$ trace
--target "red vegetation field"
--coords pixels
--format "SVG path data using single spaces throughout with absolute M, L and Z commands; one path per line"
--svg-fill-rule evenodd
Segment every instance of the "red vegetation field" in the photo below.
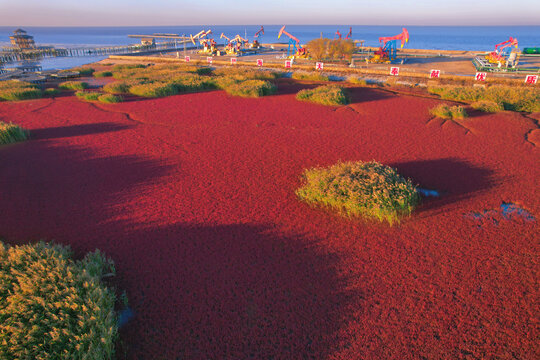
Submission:
M 0 104 L 0 121 L 17 123 L 31 130 L 33 140 L 0 148 L 0 237 L 13 244 L 44 239 L 71 245 L 78 255 L 99 248 L 114 259 L 117 269 L 116 287 L 126 291 L 135 316 L 121 331 L 118 359 L 539 359 L 538 267 L 540 150 L 526 137 L 538 127 L 534 120 L 515 113 L 486 114 L 475 112 L 461 124 L 431 118 L 428 111 L 440 101 L 366 88 L 353 89 L 352 105 L 336 108 L 295 101 L 296 86 L 282 82 L 278 95 L 257 99 L 233 98 L 219 91 L 108 105 L 82 102 L 72 97 Z M 339 160 L 376 160 L 396 168 L 423 188 L 439 190 L 441 198 L 427 198 L 413 216 L 394 227 L 341 217 L 298 201 L 294 194 L 304 167 L 332 165 Z M 502 202 L 518 203 L 537 219 L 504 214 L 499 210 Z

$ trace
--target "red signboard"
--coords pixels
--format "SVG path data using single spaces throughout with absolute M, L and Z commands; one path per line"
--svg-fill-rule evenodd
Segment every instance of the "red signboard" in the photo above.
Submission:
M 538 79 L 538 75 L 527 75 L 525 81 L 526 84 L 531 84 L 533 85 L 537 83 Z
M 257 66 L 263 66 L 263 59 L 257 59 Z
M 185 56 L 185 60 L 186 62 L 190 62 L 190 56 Z
M 478 81 L 485 81 L 487 76 L 487 73 L 485 72 L 477 72 L 475 78 Z
M 442 71 L 438 70 L 431 70 L 430 73 L 430 78 L 439 78 L 440 76 L 440 72 Z
M 213 58 L 211 57 L 207 57 L 207 61 L 209 64 L 213 64 L 212 63 Z
M 324 63 L 320 62 L 316 62 L 316 70 L 323 70 L 324 66 Z
M 234 65 L 237 63 L 237 58 L 231 58 L 231 64 Z
M 390 70 L 390 75 L 397 76 L 399 75 L 399 67 L 391 67 Z
M 285 63 L 285 68 L 292 68 L 292 64 L 291 60 L 286 60 Z

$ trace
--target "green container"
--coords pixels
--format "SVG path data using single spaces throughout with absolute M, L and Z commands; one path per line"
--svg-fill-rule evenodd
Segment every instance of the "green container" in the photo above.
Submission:
M 540 54 L 540 47 L 537 47 L 531 48 L 528 47 L 523 49 L 523 54 Z

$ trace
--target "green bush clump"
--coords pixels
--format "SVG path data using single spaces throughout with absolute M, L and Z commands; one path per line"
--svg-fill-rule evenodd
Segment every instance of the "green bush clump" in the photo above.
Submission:
M 297 99 L 303 101 L 308 101 L 324 105 L 341 105 L 348 104 L 350 101 L 348 95 L 344 89 L 340 87 L 332 85 L 326 85 L 310 89 L 305 89 L 298 92 L 296 96 Z
M 431 115 L 444 119 L 463 119 L 469 116 L 466 111 L 462 106 L 449 106 L 445 104 L 441 104 L 429 110 Z
M 322 81 L 329 81 L 329 77 L 320 73 L 316 72 L 296 71 L 292 73 L 292 78 L 298 80 Z
M 103 94 L 99 92 L 83 91 L 77 91 L 75 94 L 77 97 L 78 98 L 85 101 L 97 101 L 102 94 L 103 96 Z
M 360 216 L 387 222 L 391 225 L 399 220 L 400 216 L 409 215 L 419 203 L 420 197 L 415 187 L 411 181 L 400 176 L 395 169 L 373 161 L 371 162 L 340 162 L 328 168 L 314 168 L 305 170 L 303 177 L 305 184 L 296 191 L 297 196 L 302 200 L 312 204 L 324 205 L 335 209 L 348 216 Z
M 169 83 L 157 82 L 152 83 L 142 84 L 131 86 L 129 92 L 134 95 L 153 98 L 174 95 L 178 93 L 178 91 L 174 85 Z
M 36 85 L 26 82 L 15 80 L 9 80 L 7 81 L 0 81 L 0 101 L 12 101 L 34 99 L 40 98 L 43 96 L 43 92 Z
M 58 87 L 61 89 L 68 90 L 83 90 L 88 88 L 88 83 L 84 82 L 74 81 L 68 81 L 60 83 Z
M 123 99 L 119 96 L 112 94 L 103 94 L 98 97 L 98 101 L 99 101 L 103 103 L 118 103 L 123 101 Z
M 54 88 L 48 88 L 43 91 L 43 93 L 44 95 L 53 97 L 59 94 L 61 92 L 58 89 Z
M 114 74 L 110 71 L 100 71 L 98 72 L 94 72 L 93 75 L 94 77 L 98 78 L 109 77 L 110 77 Z
M 129 89 L 132 84 L 128 82 L 124 81 L 114 81 L 116 82 L 109 83 L 103 86 L 103 91 L 107 93 L 114 94 L 124 94 L 129 93 Z
M 8 144 L 21 141 L 27 140 L 28 136 L 28 132 L 17 125 L 9 123 L 5 123 L 0 121 L 0 145 Z
M 225 88 L 225 91 L 229 94 L 234 96 L 249 97 L 259 97 L 274 94 L 277 89 L 275 85 L 268 81 L 262 80 L 246 80 L 246 81 L 235 83 L 230 85 Z
M 75 68 L 67 71 L 77 71 L 82 76 L 92 76 L 92 74 L 96 71 L 92 68 L 88 67 L 82 67 L 78 68 Z
M 98 251 L 87 254 L 81 261 L 74 261 L 68 247 L 40 242 L 35 244 L 10 247 L 0 242 L 0 359 L 94 359 L 99 360 L 112 359 L 114 355 L 114 343 L 117 337 L 117 316 L 114 310 L 116 298 L 114 292 L 103 284 L 103 277 L 114 275 L 114 264 Z
M 216 85 L 214 79 L 210 77 L 196 75 L 194 74 L 180 74 L 169 80 L 170 83 L 176 88 L 179 93 L 190 92 L 194 92 L 207 90 L 212 89 L 216 89 Z
M 117 64 L 119 65 L 114 65 L 112 69 L 114 71 L 118 71 L 130 69 L 142 69 L 146 68 L 146 66 L 142 64 Z
M 438 86 L 436 87 L 429 87 L 428 91 L 433 94 L 439 95 L 442 99 L 467 102 L 468 103 L 483 101 L 491 101 L 500 104 L 506 110 L 529 112 L 536 112 L 540 111 L 540 90 L 536 88 L 501 86 L 497 85 L 485 88 L 481 87 Z
M 504 110 L 504 108 L 502 104 L 491 101 L 483 100 L 475 102 L 474 101 L 471 105 L 474 109 L 490 113 L 496 113 Z

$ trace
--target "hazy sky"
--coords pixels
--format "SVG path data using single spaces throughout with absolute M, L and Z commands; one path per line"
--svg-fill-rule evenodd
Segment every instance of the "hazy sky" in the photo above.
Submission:
M 217 0 L 94 0 L 87 1 L 75 0 L 0 0 L 0 26 L 71 26 L 184 25 L 206 25 L 311 24 L 391 25 L 540 25 L 540 0 L 383 0 L 378 1 L 356 0 L 244 0 L 231 1 Z

